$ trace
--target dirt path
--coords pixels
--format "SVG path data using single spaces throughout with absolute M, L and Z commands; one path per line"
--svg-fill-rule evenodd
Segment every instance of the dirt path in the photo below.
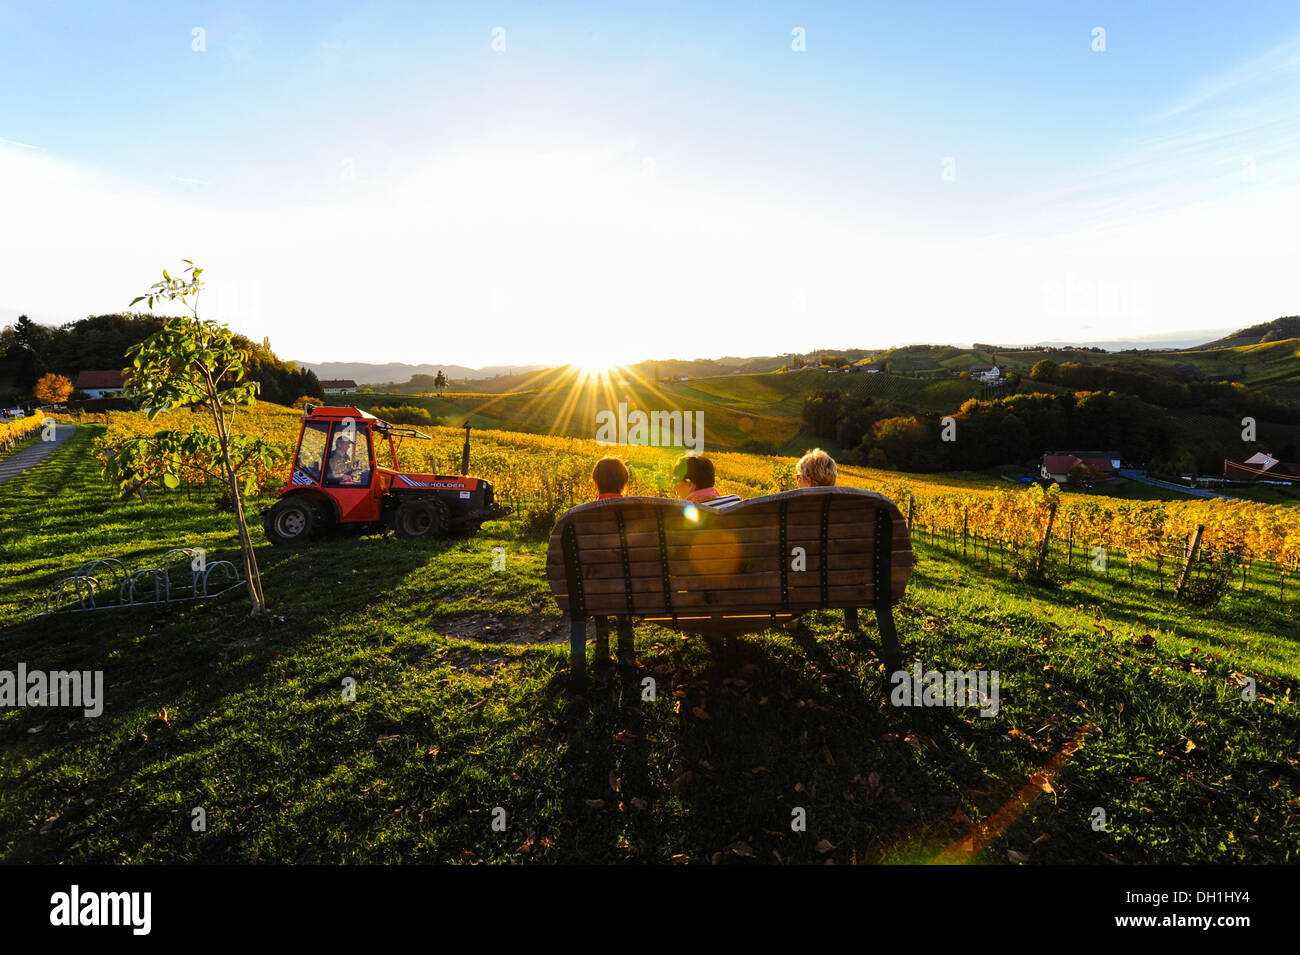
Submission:
M 37 466 L 62 446 L 72 435 L 77 426 L 60 422 L 56 427 L 55 437 L 53 441 L 37 440 L 34 444 L 0 459 L 0 484 L 4 484 L 21 474 Z

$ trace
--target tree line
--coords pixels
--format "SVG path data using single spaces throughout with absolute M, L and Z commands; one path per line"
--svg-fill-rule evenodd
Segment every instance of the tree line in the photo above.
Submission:
M 1230 401 L 1224 406 L 1225 417 L 1214 417 L 1211 412 L 1189 415 L 1157 406 L 1135 395 L 1109 391 L 1015 394 L 990 400 L 969 399 L 950 415 L 912 411 L 887 402 L 822 390 L 806 399 L 802 418 L 814 436 L 838 443 L 846 463 L 908 471 L 980 470 L 1005 464 L 1035 464 L 1045 452 L 1080 450 L 1115 452 L 1130 464 L 1163 473 L 1219 473 L 1224 459 L 1241 460 L 1259 450 L 1268 450 L 1286 460 L 1295 460 L 1299 432 L 1289 421 L 1260 417 L 1255 430 L 1259 441 L 1243 441 L 1241 419 Z
M 48 374 L 61 375 L 73 381 L 82 370 L 121 370 L 128 364 L 127 351 L 163 327 L 164 318 L 147 314 L 120 313 L 94 316 L 59 326 L 48 326 L 33 321 L 25 315 L 0 331 L 0 403 L 18 403 L 34 395 L 35 384 Z M 310 369 L 301 369 L 276 357 L 267 338 L 259 343 L 235 333 L 232 337 L 233 345 L 249 354 L 247 378 L 260 384 L 259 398 L 288 406 L 299 396 L 325 397 L 319 379 Z

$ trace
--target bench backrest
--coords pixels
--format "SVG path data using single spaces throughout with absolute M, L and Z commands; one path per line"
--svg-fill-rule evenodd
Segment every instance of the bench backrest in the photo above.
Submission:
M 847 487 L 816 487 L 759 497 L 716 511 L 705 505 L 688 506 L 683 501 L 653 498 L 623 498 L 589 503 L 570 509 L 557 520 L 548 547 L 547 576 L 560 609 L 578 620 L 593 615 L 685 617 L 795 613 L 818 608 L 875 607 L 877 593 L 887 593 L 890 605 L 902 598 L 912 566 L 911 536 L 894 502 L 878 493 Z

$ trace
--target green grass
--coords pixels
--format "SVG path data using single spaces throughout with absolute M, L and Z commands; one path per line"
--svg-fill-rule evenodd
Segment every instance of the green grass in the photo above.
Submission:
M 229 516 L 173 493 L 149 505 L 111 500 L 87 455 L 96 427 L 84 427 L 44 465 L 1 489 L 0 669 L 103 669 L 108 700 L 101 718 L 27 707 L 0 711 L 0 859 L 9 862 L 597 862 L 610 861 L 921 862 L 933 857 L 992 814 L 1088 724 L 1098 728 L 1041 797 L 976 860 L 1001 864 L 1011 849 L 1038 863 L 1300 862 L 1297 684 L 1300 674 L 1295 609 L 1255 591 L 1232 592 L 1216 611 L 1190 611 L 1148 586 L 1084 574 L 1055 589 L 1033 589 L 996 570 L 918 542 L 921 560 L 897 615 L 906 662 L 919 658 L 927 669 L 997 669 L 1002 675 L 1000 714 L 988 720 L 967 709 L 895 709 L 885 699 L 869 614 L 867 648 L 831 614 L 813 615 L 809 636 L 773 633 L 734 640 L 724 662 L 702 641 L 643 624 L 636 629 L 637 673 L 598 678 L 585 705 L 563 694 L 568 649 L 544 578 L 545 544 L 498 522 L 471 540 L 427 548 L 379 537 L 296 550 L 258 548 L 271 614 L 250 620 L 240 592 L 203 605 L 39 617 L 44 591 L 88 556 L 124 555 L 139 563 L 171 546 L 203 545 L 214 560 L 235 555 Z M 1232 673 L 1255 676 L 1261 700 L 1244 703 Z M 641 702 L 641 677 L 657 680 L 657 701 Z M 490 570 L 494 545 L 507 549 L 507 571 Z M 191 830 L 191 809 L 206 808 L 208 831 Z M 807 832 L 790 831 L 793 808 L 807 810 Z M 1110 831 L 1092 831 L 1093 808 L 1105 808 Z M 491 830 L 494 808 L 506 809 L 508 831 Z M 341 699 L 344 677 L 357 680 L 355 703 Z

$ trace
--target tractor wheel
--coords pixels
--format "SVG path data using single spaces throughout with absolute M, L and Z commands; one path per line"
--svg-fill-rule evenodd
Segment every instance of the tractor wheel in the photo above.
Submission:
M 447 536 L 449 524 L 449 515 L 447 504 L 438 498 L 419 497 L 402 500 L 393 514 L 392 523 L 395 533 L 403 539 L 417 541 L 427 541 Z
M 315 537 L 323 529 L 324 519 L 319 507 L 313 501 L 300 497 L 290 497 L 279 501 L 263 515 L 264 532 L 268 540 L 275 545 L 293 545 L 305 543 Z

